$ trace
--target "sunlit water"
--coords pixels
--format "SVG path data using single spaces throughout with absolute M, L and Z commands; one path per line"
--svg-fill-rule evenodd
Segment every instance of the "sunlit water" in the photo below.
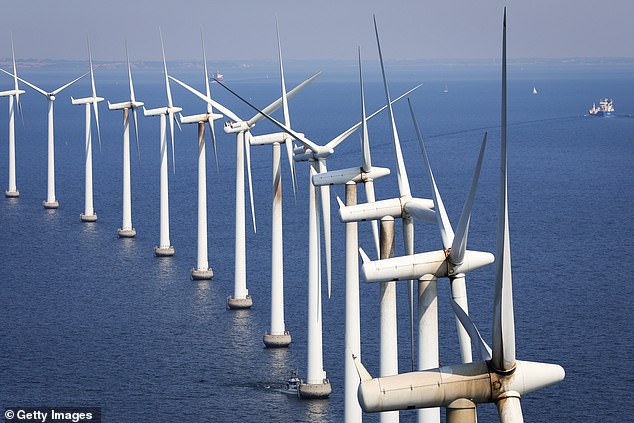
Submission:
M 247 225 L 248 287 L 255 303 L 251 311 L 226 311 L 226 298 L 233 293 L 233 261 L 235 140 L 217 124 L 219 172 L 215 173 L 212 149 L 208 147 L 209 257 L 215 276 L 211 282 L 191 282 L 188 275 L 196 260 L 196 135 L 194 126 L 176 132 L 175 173 L 170 169 L 171 240 L 177 255 L 167 259 L 153 258 L 152 249 L 158 242 L 159 168 L 158 118 L 140 118 L 140 160 L 132 153 L 133 224 L 139 234 L 133 239 L 118 239 L 115 230 L 121 226 L 121 114 L 100 106 L 102 141 L 101 152 L 94 137 L 94 194 L 98 223 L 84 224 L 78 220 L 83 210 L 84 109 L 70 104 L 68 96 L 85 96 L 89 89 L 85 81 L 59 96 L 55 104 L 57 194 L 61 207 L 49 212 L 40 205 L 46 194 L 45 99 L 32 91 L 23 97 L 25 125 L 16 119 L 19 199 L 0 200 L 0 284 L 0 406 L 41 404 L 101 406 L 107 422 L 230 422 L 235 421 L 338 422 L 343 420 L 344 226 L 337 221 L 334 193 L 343 196 L 343 188 L 333 189 L 333 288 L 330 300 L 323 290 L 324 364 L 334 392 L 328 401 L 303 401 L 274 391 L 295 369 L 306 375 L 307 164 L 297 164 L 298 192 L 294 202 L 287 164 L 283 161 L 286 324 L 294 339 L 289 350 L 264 350 L 261 337 L 269 327 L 271 171 L 271 147 L 252 147 L 257 236 Z M 569 78 L 544 72 L 537 82 L 518 71 L 509 88 L 509 195 L 518 358 L 560 363 L 567 371 L 564 382 L 526 397 L 522 402 L 526 421 L 628 421 L 632 414 L 632 320 L 633 274 L 634 118 L 595 119 L 582 114 L 600 96 L 613 96 L 618 113 L 634 113 L 634 78 L 620 77 L 607 81 L 582 71 Z M 432 80 L 411 96 L 423 130 L 438 183 L 452 221 L 457 221 L 468 188 L 483 131 L 489 129 L 489 143 L 473 215 L 470 248 L 495 252 L 499 157 L 499 82 L 496 73 L 471 81 L 468 73 L 448 83 L 449 93 L 442 93 L 446 80 Z M 323 144 L 359 120 L 358 88 L 353 70 L 344 83 L 333 78 L 315 83 L 291 102 L 293 125 Z M 362 284 L 362 356 L 370 372 L 378 374 L 378 286 Z M 405 103 L 395 108 L 413 194 L 429 198 L 430 190 Z M 486 339 L 490 339 L 493 267 L 476 272 L 468 278 L 470 311 Z M 458 362 L 457 340 L 446 281 L 439 281 L 441 361 L 446 364 Z M 384 115 L 370 123 L 374 164 L 394 168 L 394 157 Z M 232 83 L 228 83 L 262 106 L 278 95 L 277 80 Z M 401 371 L 409 370 L 409 343 L 405 285 L 399 287 L 399 346 Z M 359 165 L 358 134 L 339 147 L 328 164 L 331 169 Z M 97 81 L 98 93 L 114 102 L 127 99 L 124 72 Z M 137 95 L 149 107 L 164 106 L 164 91 L 156 75 L 151 83 L 138 76 Z M 441 248 L 436 226 L 416 224 L 417 252 Z M 205 111 L 204 106 L 174 85 L 175 100 L 189 115 Z M 1 114 L 0 182 L 7 185 L 6 113 Z M 367 84 L 368 110 L 374 110 L 384 99 L 376 74 Z M 377 198 L 392 198 L 398 190 L 393 176 L 376 182 Z M 214 85 L 214 94 L 244 118 L 253 113 Z M 425 78 L 414 74 L 390 84 L 393 96 Z M 39 73 L 37 82 L 46 87 L 58 86 L 73 75 L 46 77 Z M 361 246 L 374 255 L 368 224 L 360 225 Z M 497 419 L 493 404 L 478 408 L 481 422 Z M 401 421 L 415 421 L 415 411 L 401 412 Z M 273 129 L 264 122 L 253 130 L 256 135 Z M 402 237 L 397 229 L 397 254 L 402 250 Z M 290 87 L 308 73 L 291 77 Z M 531 96 L 532 84 L 538 84 L 539 95 Z M 377 415 L 365 415 L 364 421 L 378 421 Z M 197 73 L 185 79 L 200 82 Z

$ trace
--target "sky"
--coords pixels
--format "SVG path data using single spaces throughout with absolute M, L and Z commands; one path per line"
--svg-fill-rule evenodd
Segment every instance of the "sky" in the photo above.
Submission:
M 122 60 L 125 56 L 123 42 L 127 41 L 132 60 L 160 60 L 159 26 L 164 34 L 168 60 L 191 60 L 200 58 L 200 38 L 202 30 L 209 60 L 247 61 L 276 60 L 275 15 L 279 18 L 285 60 L 355 60 L 358 47 L 375 55 L 372 15 L 376 15 L 386 60 L 484 59 L 497 58 L 499 54 L 502 8 L 508 6 L 509 58 L 634 57 L 634 0 L 524 0 L 520 1 L 484 0 L 321 0 L 182 0 L 178 1 L 146 0 L 5 0 L 2 7 L 3 23 L 0 33 L 0 58 L 10 57 L 10 37 L 13 32 L 17 58 L 82 60 L 86 58 L 86 36 L 90 39 L 94 60 Z

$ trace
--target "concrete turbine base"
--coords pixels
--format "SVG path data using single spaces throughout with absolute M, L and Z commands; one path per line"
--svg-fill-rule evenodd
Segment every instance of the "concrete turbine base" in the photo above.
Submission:
M 253 303 L 251 295 L 246 295 L 246 298 L 236 298 L 232 296 L 227 298 L 227 308 L 232 310 L 241 309 L 247 309 L 251 308 Z
M 117 231 L 118 237 L 121 238 L 131 238 L 136 236 L 136 231 L 134 228 L 128 229 L 123 229 L 119 228 Z
M 332 388 L 330 383 L 328 379 L 324 379 L 323 383 L 312 384 L 306 383 L 300 383 L 298 390 L 298 396 L 302 399 L 327 399 L 332 392 Z
M 49 202 L 45 200 L 42 203 L 43 207 L 46 209 L 56 209 L 59 207 L 59 203 L 57 200 L 50 202 Z
M 82 222 L 86 222 L 88 223 L 97 221 L 97 217 L 96 213 L 92 214 L 93 215 L 80 214 L 80 219 Z
M 165 247 L 160 247 L 158 246 L 154 248 L 154 253 L 156 257 L 170 257 L 174 255 L 175 251 L 175 250 L 173 246 Z
M 290 332 L 287 330 L 282 334 L 273 334 L 266 332 L 263 337 L 263 341 L 266 348 L 286 348 L 291 344 L 292 340 Z
M 210 268 L 206 269 L 192 269 L 191 272 L 191 279 L 194 280 L 211 280 L 213 277 L 213 270 Z
M 5 191 L 5 197 L 10 198 L 14 198 L 19 197 L 20 194 L 19 191 L 7 191 L 9 190 Z

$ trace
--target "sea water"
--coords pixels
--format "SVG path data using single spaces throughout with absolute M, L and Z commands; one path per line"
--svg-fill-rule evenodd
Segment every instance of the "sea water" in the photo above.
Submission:
M 322 282 L 324 366 L 334 391 L 327 401 L 305 401 L 275 391 L 295 369 L 306 375 L 308 165 L 296 163 L 298 189 L 295 200 L 283 151 L 285 324 L 294 339 L 289 349 L 263 349 L 262 336 L 270 326 L 271 146 L 251 147 L 257 235 L 253 230 L 247 205 L 247 285 L 255 303 L 251 310 L 226 311 L 226 298 L 233 293 L 235 137 L 222 132 L 222 120 L 216 123 L 218 173 L 208 138 L 209 261 L 215 275 L 211 282 L 191 282 L 188 271 L 196 265 L 197 167 L 196 127 L 190 124 L 175 132 L 175 171 L 170 164 L 170 237 L 177 254 L 171 258 L 157 259 L 151 252 L 159 240 L 159 120 L 139 115 L 140 157 L 135 150 L 132 119 L 132 216 L 137 238 L 118 240 L 115 230 L 121 226 L 122 115 L 100 104 L 101 148 L 93 131 L 94 204 L 99 221 L 89 224 L 82 223 L 84 179 L 84 109 L 70 104 L 68 96 L 81 97 L 90 93 L 85 80 L 59 95 L 55 105 L 56 192 L 61 208 L 47 211 L 40 205 L 46 194 L 46 100 L 31 90 L 23 98 L 24 126 L 16 112 L 17 183 L 21 197 L 0 200 L 0 407 L 15 405 L 99 406 L 107 422 L 343 422 L 344 350 L 344 226 L 338 221 L 335 194 L 343 198 L 343 187 L 332 189 L 333 285 L 330 299 Z M 509 71 L 509 209 L 518 359 L 559 363 L 566 369 L 565 381 L 522 398 L 525 421 L 627 421 L 634 412 L 630 392 L 634 387 L 632 353 L 634 212 L 634 118 L 634 76 L 621 72 L 606 79 L 583 69 L 531 72 L 517 65 Z M 466 66 L 448 77 L 404 70 L 389 84 L 393 98 L 420 81 L 425 85 L 410 96 L 425 138 L 438 185 L 453 224 L 457 224 L 484 132 L 490 137 L 472 217 L 469 249 L 495 252 L 499 182 L 500 108 L 499 69 L 475 73 Z M 322 145 L 360 119 L 359 90 L 353 66 L 342 78 L 324 76 L 291 101 L 292 125 Z M 430 186 L 405 102 L 394 107 L 413 195 L 430 198 Z M 379 374 L 378 286 L 361 283 L 362 360 L 373 375 Z M 373 165 L 390 167 L 393 175 L 375 182 L 378 200 L 397 196 L 394 153 L 385 114 L 370 121 Z M 470 313 L 486 339 L 490 339 L 494 268 L 490 266 L 467 276 Z M 459 362 L 455 323 L 449 303 L 448 281 L 439 279 L 440 360 L 446 365 Z M 262 107 L 280 94 L 276 78 L 232 82 L 229 76 L 226 83 Z M 398 286 L 400 372 L 411 370 L 406 283 Z M 137 96 L 149 108 L 165 106 L 164 86 L 158 75 L 135 75 Z M 115 103 L 128 99 L 125 71 L 97 74 L 97 93 Z M 353 134 L 327 163 L 330 170 L 360 165 L 359 135 Z M 418 253 L 442 248 L 437 226 L 417 222 L 415 248 Z M 385 103 L 377 69 L 371 67 L 366 83 L 367 107 L 371 112 Z M 592 102 L 605 95 L 613 97 L 619 118 L 603 119 L 584 116 Z M 175 102 L 188 114 L 203 113 L 206 106 L 173 84 Z M 0 182 L 7 185 L 7 124 L 5 112 L 0 117 Z M 245 119 L 255 113 L 213 84 L 213 95 Z M 38 85 L 52 90 L 74 75 L 34 73 Z M 369 223 L 359 224 L 361 246 L 373 257 L 375 253 Z M 497 421 L 495 405 L 479 406 L 480 421 Z M 312 72 L 292 72 L 286 86 L 292 87 Z M 254 135 L 278 131 L 263 121 L 253 129 Z M 198 72 L 181 76 L 202 90 Z M 400 421 L 415 422 L 416 411 L 404 411 Z M 396 254 L 402 254 L 402 238 L 397 221 Z M 378 421 L 378 415 L 364 415 L 364 421 Z M 536 84 L 540 95 L 530 94 Z

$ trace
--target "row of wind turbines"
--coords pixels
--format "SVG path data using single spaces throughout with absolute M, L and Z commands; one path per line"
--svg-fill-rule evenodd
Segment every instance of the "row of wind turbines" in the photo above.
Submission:
M 319 144 L 292 128 L 288 101 L 320 75 L 316 73 L 287 93 L 278 27 L 277 36 L 281 96 L 263 109 L 258 108 L 220 81 L 216 81 L 254 110 L 255 114 L 246 120 L 212 98 L 203 42 L 205 94 L 168 73 L 162 35 L 161 42 L 167 105 L 149 110 L 135 96 L 129 57 L 127 63 L 130 100 L 108 105 L 110 110 L 123 110 L 123 217 L 119 237 L 135 237 L 136 231 L 132 225 L 130 169 L 130 111 L 134 119 L 137 148 L 139 141 L 137 109 L 143 108 L 144 116 L 160 117 L 160 242 L 153 254 L 169 258 L 175 251 L 169 240 L 168 158 L 167 121 L 170 127 L 172 162 L 174 166 L 174 124 L 198 124 L 198 250 L 196 267 L 191 270 L 192 279 L 212 279 L 207 250 L 206 157 L 205 126 L 209 126 L 216 155 L 215 120 L 225 117 L 224 133 L 236 134 L 236 177 L 234 294 L 226 300 L 229 309 L 250 308 L 253 303 L 246 284 L 246 233 L 245 166 L 248 180 L 253 230 L 256 230 L 250 167 L 251 146 L 270 145 L 272 150 L 271 326 L 262 339 L 267 347 L 288 347 L 293 339 L 284 322 L 282 175 L 281 168 L 282 143 L 287 155 L 293 192 L 297 183 L 295 162 L 309 161 L 309 188 L 307 296 L 307 373 L 298 390 L 302 398 L 325 398 L 333 391 L 323 366 L 322 331 L 322 232 L 328 293 L 331 287 L 330 185 L 345 185 L 345 202 L 338 198 L 340 220 L 346 225 L 345 338 L 345 422 L 361 422 L 363 412 L 381 412 L 381 422 L 399 422 L 398 410 L 418 408 L 418 422 L 440 422 L 440 407 L 446 408 L 447 422 L 477 422 L 476 404 L 492 402 L 497 405 L 501 422 L 523 422 L 519 399 L 525 394 L 564 379 L 564 370 L 556 365 L 516 360 L 509 238 L 506 145 L 506 13 L 505 9 L 502 50 L 502 146 L 497 254 L 467 250 L 469 223 L 487 140 L 484 134 L 471 185 L 458 225 L 453 230 L 440 196 L 411 102 L 409 108 L 432 188 L 432 199 L 412 197 L 392 105 L 419 87 L 417 86 L 393 100 L 389 91 L 376 19 L 374 25 L 387 105 L 368 115 L 366 111 L 360 50 L 359 65 L 361 120 L 328 142 Z M 90 74 L 91 96 L 72 100 L 72 104 L 85 104 L 86 116 L 85 207 L 80 219 L 85 222 L 97 221 L 92 198 L 92 148 L 91 125 L 93 111 L 100 145 L 98 103 L 105 99 L 97 96 L 91 53 L 89 48 L 89 72 L 49 93 L 18 76 L 13 50 L 13 73 L 0 69 L 13 78 L 14 90 L 0 92 L 0 96 L 9 96 L 9 184 L 6 197 L 18 197 L 15 175 L 14 103 L 21 111 L 19 81 L 48 98 L 48 188 L 44 208 L 60 207 L 55 195 L 53 103 L 58 93 Z M 380 283 L 380 377 L 373 378 L 361 362 L 359 273 L 367 283 Z M 489 347 L 468 315 L 466 274 L 496 261 L 493 315 L 493 348 Z M 390 174 L 390 169 L 372 164 L 367 121 L 383 111 L 388 110 L 399 192 L 391 199 L 375 200 L 374 181 Z M 439 368 L 437 278 L 449 278 L 462 364 Z M 399 375 L 397 345 L 396 282 L 408 281 L 411 349 L 414 358 L 414 339 L 418 340 L 416 371 Z M 341 143 L 359 129 L 361 133 L 361 157 L 355 167 L 329 171 L 327 161 Z M 443 250 L 415 254 L 414 220 L 439 225 Z M 205 102 L 205 112 L 183 117 L 181 108 L 173 103 L 170 80 Z M 371 221 L 377 259 L 373 260 L 358 244 L 358 223 L 362 221 Z M 401 219 L 404 245 L 402 256 L 393 257 L 395 220 Z M 253 127 L 265 118 L 281 130 L 275 133 L 252 135 Z M 366 203 L 357 204 L 357 185 L 364 184 Z M 281 107 L 283 112 L 283 123 L 270 116 Z M 472 344 L 479 360 L 473 361 Z M 359 255 L 364 263 L 359 270 Z

